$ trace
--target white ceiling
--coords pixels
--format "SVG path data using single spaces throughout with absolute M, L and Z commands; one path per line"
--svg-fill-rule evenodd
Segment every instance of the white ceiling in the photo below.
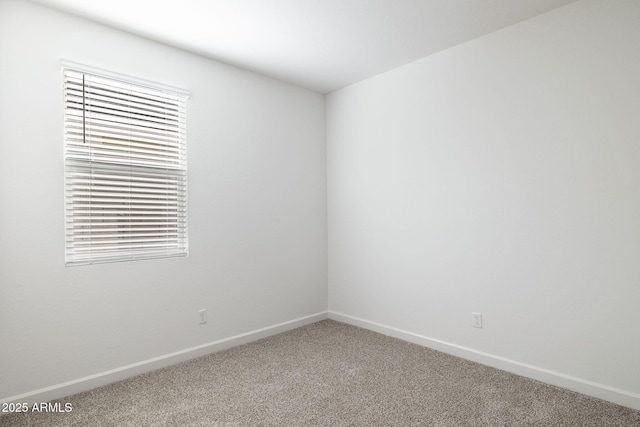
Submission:
M 325 93 L 329 92 L 429 55 L 570 3 L 577 0 L 33 0 L 38 3 L 231 64 Z

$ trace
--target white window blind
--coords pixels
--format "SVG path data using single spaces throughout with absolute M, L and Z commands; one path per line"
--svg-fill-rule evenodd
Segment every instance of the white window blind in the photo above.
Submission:
M 65 68 L 64 75 L 66 265 L 73 265 L 187 255 L 186 138 L 186 95 Z

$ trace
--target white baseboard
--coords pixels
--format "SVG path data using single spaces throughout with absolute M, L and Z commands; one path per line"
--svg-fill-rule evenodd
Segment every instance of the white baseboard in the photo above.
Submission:
M 519 375 L 590 396 L 635 409 L 640 411 L 640 394 L 630 392 L 568 375 L 512 360 L 417 334 L 374 322 L 329 310 L 328 315 L 330 319 L 360 327 L 416 344 Z
M 327 312 L 318 313 L 256 330 L 205 344 L 107 371 L 17 395 L 0 400 L 0 403 L 18 402 L 31 404 L 41 402 L 47 402 L 138 375 L 208 354 L 220 351 L 254 341 L 323 320 L 328 318 Z

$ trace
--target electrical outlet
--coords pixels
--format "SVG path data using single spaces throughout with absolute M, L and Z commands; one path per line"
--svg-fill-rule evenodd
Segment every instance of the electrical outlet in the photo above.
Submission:
M 207 311 L 206 309 L 202 309 L 198 311 L 199 317 L 199 324 L 203 324 L 207 322 Z
M 472 315 L 472 326 L 478 328 L 482 328 L 482 314 L 480 313 L 473 312 Z

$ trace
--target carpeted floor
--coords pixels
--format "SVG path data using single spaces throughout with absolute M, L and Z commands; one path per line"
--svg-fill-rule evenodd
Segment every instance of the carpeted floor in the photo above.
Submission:
M 59 401 L 62 408 L 67 402 L 72 405 L 72 412 L 11 414 L 0 417 L 0 426 L 640 426 L 640 412 L 528 379 L 335 321 L 325 320 L 295 330 L 68 397 Z

